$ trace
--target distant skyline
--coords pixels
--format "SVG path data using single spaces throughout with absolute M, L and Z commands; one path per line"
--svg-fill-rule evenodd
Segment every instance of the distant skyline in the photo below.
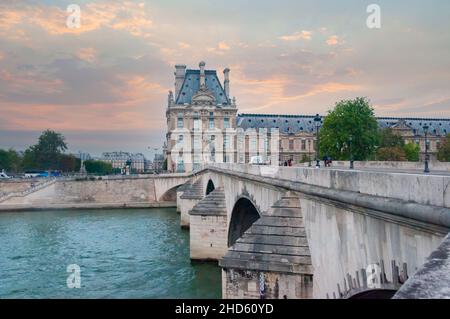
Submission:
M 165 137 L 167 94 L 173 87 L 174 64 L 181 63 L 196 69 L 199 61 L 205 60 L 207 69 L 217 69 L 220 79 L 225 66 L 231 69 L 231 95 L 236 97 L 240 113 L 325 114 L 338 100 L 364 96 L 370 99 L 378 116 L 425 117 L 450 118 L 450 36 L 450 1 L 397 0 L 293 1 L 210 0 L 170 1 L 163 0 L 145 1 L 28 0 L 0 2 L 0 148 L 14 148 L 22 150 L 35 143 L 40 132 L 48 128 L 61 132 L 66 136 L 71 152 L 85 151 L 97 156 L 106 151 L 142 152 L 151 158 L 148 147 L 161 147 Z M 381 29 L 369 29 L 366 25 L 367 5 L 377 3 L 381 9 Z M 68 29 L 66 8 L 70 3 L 81 6 L 81 28 Z

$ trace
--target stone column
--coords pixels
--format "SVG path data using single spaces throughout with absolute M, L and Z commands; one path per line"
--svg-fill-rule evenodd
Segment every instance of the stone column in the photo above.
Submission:
M 215 189 L 195 206 L 190 212 L 190 256 L 192 260 L 211 261 L 216 261 L 223 257 L 227 250 L 227 239 L 228 235 L 227 228 L 227 218 L 225 196 L 223 189 Z

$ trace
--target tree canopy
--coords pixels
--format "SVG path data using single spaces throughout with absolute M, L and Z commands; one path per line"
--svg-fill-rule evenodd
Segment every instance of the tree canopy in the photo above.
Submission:
M 359 97 L 353 100 L 344 100 L 336 104 L 335 108 L 331 111 L 325 119 L 322 127 L 320 131 L 320 146 L 321 156 L 329 156 L 334 159 L 339 160 L 349 160 L 352 153 L 354 160 L 365 160 L 373 154 L 378 143 L 378 124 L 374 114 L 373 109 L 366 98 Z
M 450 134 L 448 134 L 441 143 L 439 147 L 437 157 L 439 161 L 446 162 L 450 162 Z

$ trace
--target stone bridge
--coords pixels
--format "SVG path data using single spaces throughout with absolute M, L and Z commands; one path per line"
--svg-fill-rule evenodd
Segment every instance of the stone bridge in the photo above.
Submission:
M 218 260 L 222 270 L 223 298 L 367 298 L 392 297 L 403 284 L 425 264 L 428 256 L 439 247 L 450 230 L 450 176 L 324 169 L 215 164 L 195 173 L 189 182 L 177 190 L 177 205 L 181 215 L 181 227 L 190 228 L 190 240 L 191 260 Z

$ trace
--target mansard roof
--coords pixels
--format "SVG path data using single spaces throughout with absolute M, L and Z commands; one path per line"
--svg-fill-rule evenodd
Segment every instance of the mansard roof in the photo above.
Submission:
M 176 100 L 176 104 L 183 104 L 187 103 L 191 105 L 193 96 L 199 91 L 200 87 L 200 70 L 195 70 L 188 69 L 186 72 L 184 81 L 180 90 L 180 92 Z M 214 96 L 217 104 L 221 104 L 225 106 L 229 106 L 230 102 L 226 95 L 224 90 L 215 70 L 205 70 L 205 83 L 207 88 Z
M 280 133 L 289 134 L 289 133 L 296 134 L 299 132 L 315 133 L 314 115 L 287 115 L 265 114 L 239 114 L 237 120 L 237 126 L 244 129 L 255 128 L 278 128 Z M 426 123 L 428 125 L 430 134 L 435 135 L 445 135 L 450 134 L 450 119 L 428 118 L 416 118 L 386 117 L 376 117 L 380 128 L 392 128 L 403 121 L 405 125 L 409 126 L 416 135 L 424 135 L 423 127 Z M 324 118 L 322 117 L 322 123 Z

